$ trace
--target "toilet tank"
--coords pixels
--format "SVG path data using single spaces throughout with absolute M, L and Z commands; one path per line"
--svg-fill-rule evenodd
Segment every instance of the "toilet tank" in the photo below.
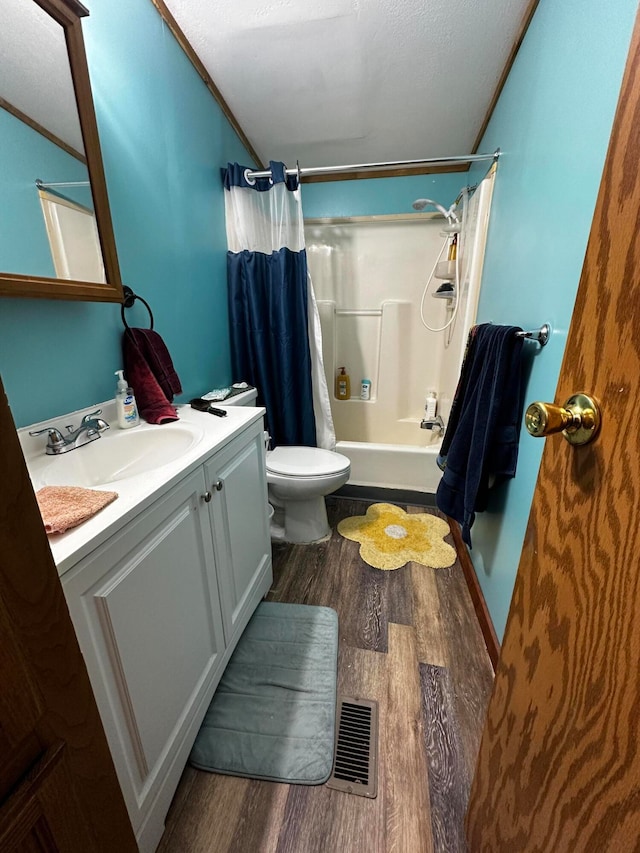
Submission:
M 227 406 L 241 406 L 256 407 L 257 391 L 254 387 L 228 398 L 222 402 L 222 405 Z
M 252 388 L 233 396 L 220 403 L 215 405 L 230 406 L 236 406 L 255 407 L 257 404 L 257 389 Z M 271 439 L 267 430 L 265 430 L 264 434 L 265 450 L 269 451 Z

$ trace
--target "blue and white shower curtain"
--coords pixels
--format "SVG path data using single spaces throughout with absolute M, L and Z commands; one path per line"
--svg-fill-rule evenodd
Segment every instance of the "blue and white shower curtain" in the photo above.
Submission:
M 284 163 L 270 162 L 272 178 L 250 179 L 248 167 L 229 163 L 223 173 L 228 251 L 227 261 L 232 368 L 235 379 L 248 381 L 258 389 L 259 403 L 265 406 L 267 425 L 273 445 L 309 445 L 333 449 L 336 443 L 323 364 L 319 316 L 307 267 L 299 182 L 297 176 L 286 176 Z

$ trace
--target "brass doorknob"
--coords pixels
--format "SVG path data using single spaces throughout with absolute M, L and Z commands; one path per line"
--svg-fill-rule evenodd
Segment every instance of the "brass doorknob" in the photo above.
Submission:
M 527 409 L 525 415 L 525 425 L 529 433 L 535 437 L 544 437 L 561 431 L 568 442 L 574 445 L 580 445 L 587 444 L 595 438 L 599 430 L 601 419 L 599 406 L 593 398 L 585 394 L 580 393 L 574 395 L 568 399 L 563 407 L 552 403 L 534 402 Z

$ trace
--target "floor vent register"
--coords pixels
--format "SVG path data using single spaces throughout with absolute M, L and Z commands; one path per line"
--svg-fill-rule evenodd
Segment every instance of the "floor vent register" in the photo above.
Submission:
M 352 794 L 373 798 L 377 796 L 378 728 L 378 702 L 354 698 L 340 697 L 338 701 L 337 733 L 333 772 L 327 783 L 328 787 Z

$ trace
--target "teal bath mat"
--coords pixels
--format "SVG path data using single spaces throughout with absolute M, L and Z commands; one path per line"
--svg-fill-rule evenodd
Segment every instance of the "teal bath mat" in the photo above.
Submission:
M 199 732 L 190 756 L 190 763 L 199 769 L 219 773 L 294 784 L 322 784 L 329 778 L 332 768 L 335 731 L 338 631 L 338 614 L 330 608 L 262 601 L 248 624 L 227 666 Z

